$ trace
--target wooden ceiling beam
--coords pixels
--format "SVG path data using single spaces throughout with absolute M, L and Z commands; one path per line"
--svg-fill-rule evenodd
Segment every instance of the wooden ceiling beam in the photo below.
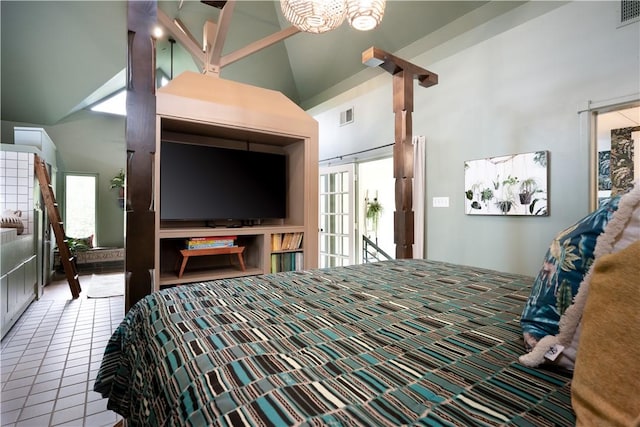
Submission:
M 192 56 L 197 65 L 206 73 L 218 75 L 223 67 L 229 65 L 294 35 L 301 31 L 291 26 L 265 37 L 231 53 L 222 56 L 222 51 L 227 35 L 236 0 L 229 1 L 201 2 L 221 9 L 216 23 L 206 20 L 203 31 L 203 42 L 202 47 L 199 43 L 181 22 L 177 18 L 172 20 L 162 10 L 158 8 L 158 21 Z
M 208 61 L 205 61 L 206 73 L 210 73 L 219 74 L 221 66 L 221 60 L 223 47 L 227 36 L 236 2 L 235 0 L 230 0 L 223 6 L 218 17 L 218 21 L 214 40 L 210 52 L 207 46 L 207 51 Z
M 418 80 L 419 84 L 424 87 L 429 87 L 438 84 L 438 75 L 418 66 L 375 47 L 371 47 L 362 53 L 362 63 L 369 66 L 379 66 L 388 72 L 393 75 L 401 71 L 407 72 Z
M 223 67 L 246 57 L 252 54 L 292 36 L 300 32 L 298 28 L 292 26 L 285 29 L 263 38 L 244 47 L 221 57 L 220 67 Z
M 198 42 L 179 19 L 172 19 L 158 7 L 157 12 L 157 20 L 192 56 L 198 67 L 202 69 L 204 66 L 204 53 L 203 49 Z

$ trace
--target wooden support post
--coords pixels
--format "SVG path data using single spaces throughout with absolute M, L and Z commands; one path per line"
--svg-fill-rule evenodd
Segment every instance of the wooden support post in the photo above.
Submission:
M 126 290 L 125 307 L 126 311 L 138 301 L 153 290 L 152 275 L 154 264 L 155 216 L 152 205 L 153 183 L 153 165 L 156 141 L 155 44 L 151 31 L 157 21 L 157 5 L 155 0 L 129 0 L 128 5 L 128 50 L 126 138 L 127 150 L 126 195 L 126 235 L 125 252 Z
M 414 225 L 414 215 L 412 203 L 413 166 L 412 125 L 413 97 L 413 75 L 405 71 L 401 71 L 393 75 L 393 110 L 395 118 L 394 172 L 395 186 L 394 241 L 396 245 L 396 259 L 413 259 Z
M 413 169 L 414 163 L 412 135 L 413 89 L 413 79 L 417 78 L 420 85 L 426 87 L 437 84 L 438 80 L 437 75 L 372 46 L 362 53 L 362 62 L 369 66 L 379 66 L 393 75 L 393 110 L 395 118 L 394 165 L 395 190 L 394 241 L 396 245 L 396 259 L 405 259 L 413 257 L 414 230 L 413 193 Z

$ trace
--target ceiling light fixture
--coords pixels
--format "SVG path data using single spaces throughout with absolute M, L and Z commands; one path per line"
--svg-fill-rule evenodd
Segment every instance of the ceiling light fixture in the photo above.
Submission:
M 158 26 L 154 26 L 152 30 L 152 36 L 156 39 L 157 39 L 161 38 L 164 34 L 162 27 Z
M 345 0 L 281 0 L 281 6 L 284 17 L 294 26 L 302 31 L 319 34 L 332 30 L 340 26 L 343 22 L 346 15 L 346 5 Z
M 381 23 L 384 13 L 386 0 L 346 0 L 347 10 L 347 19 L 349 23 L 354 29 L 362 31 L 368 31 L 374 29 Z

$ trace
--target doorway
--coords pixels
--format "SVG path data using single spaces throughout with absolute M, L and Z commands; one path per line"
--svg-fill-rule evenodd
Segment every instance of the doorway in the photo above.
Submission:
M 393 177 L 393 161 L 392 156 L 353 163 L 320 167 L 319 192 L 319 219 L 320 223 L 319 242 L 319 264 L 320 268 L 358 264 L 372 260 L 391 259 L 395 249 L 393 220 L 395 201 L 395 181 Z M 366 215 L 372 212 L 372 205 L 378 205 L 378 215 Z M 365 248 L 375 251 L 374 256 L 365 256 Z M 371 242 L 365 247 L 365 241 Z
M 593 170 L 591 198 L 592 202 L 590 207 L 594 209 L 599 205 L 601 200 L 626 192 L 633 186 L 633 182 L 640 179 L 640 101 L 618 105 L 601 107 L 591 111 L 594 128 L 591 133 L 591 141 L 593 157 Z
M 319 268 L 351 265 L 355 263 L 355 250 L 354 246 L 355 226 L 354 222 L 355 214 L 355 184 L 355 164 L 344 164 L 346 165 L 330 166 L 320 168 L 319 187 Z

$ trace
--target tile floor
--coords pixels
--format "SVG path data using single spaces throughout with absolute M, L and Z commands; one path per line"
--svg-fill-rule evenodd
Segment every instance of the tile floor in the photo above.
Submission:
M 112 426 L 120 420 L 120 416 L 106 408 L 107 401 L 92 389 L 102 359 L 105 346 L 113 331 L 117 327 L 124 315 L 124 297 L 87 298 L 85 293 L 87 280 L 92 276 L 79 276 L 83 291 L 78 299 L 73 300 L 66 280 L 54 282 L 47 286 L 41 299 L 33 302 L 15 325 L 2 340 L 0 350 L 0 372 L 2 386 L 0 400 L 2 426 L 31 427 L 60 426 L 89 427 Z M 108 274 L 119 283 L 124 283 L 123 274 Z M 101 280 L 105 279 L 107 275 L 102 275 Z

